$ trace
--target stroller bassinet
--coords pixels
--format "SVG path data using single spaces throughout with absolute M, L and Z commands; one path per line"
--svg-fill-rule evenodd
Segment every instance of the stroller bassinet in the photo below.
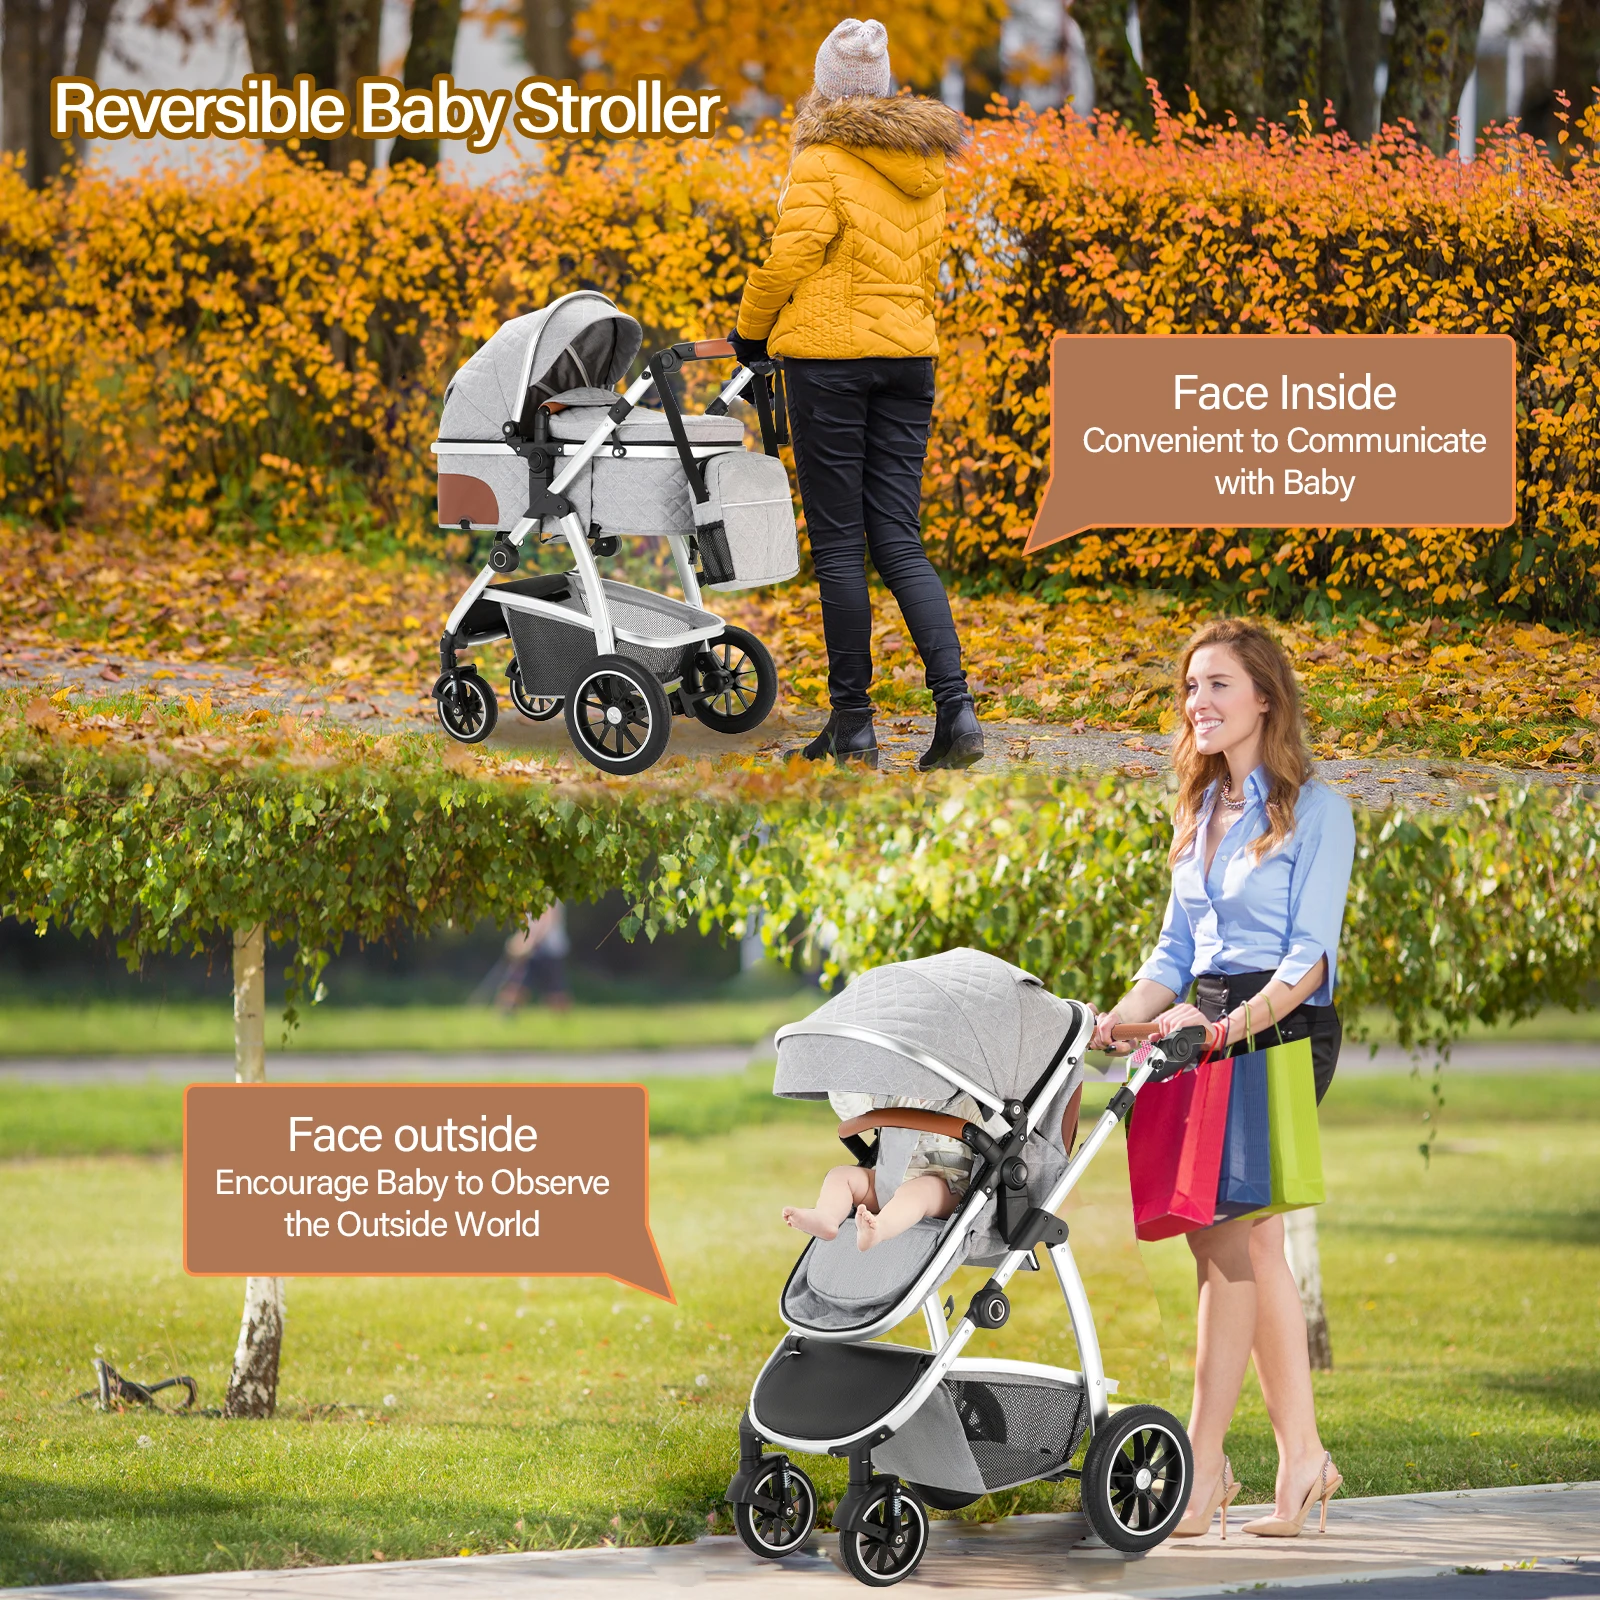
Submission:
M 848 1221 L 833 1241 L 810 1240 L 784 1286 L 778 1308 L 789 1330 L 757 1377 L 740 1431 L 740 1468 L 728 1491 L 741 1535 L 754 1553 L 774 1559 L 800 1546 L 815 1521 L 815 1492 L 787 1454 L 763 1453 L 764 1441 L 788 1450 L 848 1456 L 851 1487 L 833 1515 L 846 1567 L 873 1587 L 897 1582 L 915 1569 L 927 1542 L 927 1506 L 955 1510 L 987 1492 L 1042 1479 L 1081 1478 L 1085 1514 L 1103 1541 L 1126 1552 L 1149 1549 L 1168 1535 L 1186 1507 L 1193 1464 L 1184 1430 L 1170 1414 L 1146 1405 L 1112 1412 L 1089 1301 L 1056 1210 L 1147 1080 L 1177 1071 L 1197 1054 L 1199 1030 L 1142 1047 L 1127 1084 L 1073 1155 L 1083 1058 L 1095 1022 L 1090 1008 L 1052 996 L 1032 975 L 981 951 L 958 950 L 869 971 L 803 1021 L 779 1030 L 775 1094 L 817 1100 L 838 1089 L 935 1103 L 968 1094 L 1001 1133 L 922 1109 L 885 1109 L 840 1124 L 840 1136 L 862 1164 L 874 1166 L 880 1207 L 899 1184 L 920 1132 L 942 1132 L 963 1139 L 975 1160 L 968 1193 L 949 1219 L 925 1222 L 864 1253 Z M 979 1329 L 999 1330 L 1010 1317 L 1006 1285 L 1018 1268 L 1038 1268 L 1038 1251 L 1049 1257 L 1061 1287 L 1082 1371 L 1006 1359 L 961 1359 L 961 1352 Z M 992 1274 L 951 1326 L 940 1288 L 963 1264 L 990 1268 Z M 921 1309 L 929 1347 L 880 1342 L 881 1336 Z M 1086 1434 L 1091 1439 L 1080 1470 L 1070 1465 Z
M 763 722 L 776 696 L 776 671 L 762 643 L 703 608 L 700 589 L 733 590 L 784 581 L 799 570 L 794 514 L 787 473 L 778 455 L 784 406 L 770 376 L 741 368 L 703 415 L 683 414 L 666 378 L 684 362 L 732 356 L 725 340 L 681 344 L 656 353 L 624 395 L 614 391 L 642 348 L 641 326 L 601 294 L 583 290 L 505 324 L 457 373 L 446 390 L 436 455 L 440 525 L 495 533 L 488 561 L 446 622 L 434 695 L 445 732 L 465 743 L 487 738 L 499 716 L 495 696 L 474 667 L 456 662 L 459 650 L 509 636 L 514 650 L 507 686 L 514 706 L 533 721 L 565 713 L 571 738 L 588 760 L 610 772 L 636 772 L 652 764 L 666 747 L 672 714 L 692 715 L 719 733 L 741 733 Z M 596 561 L 616 554 L 622 538 L 665 538 L 683 593 L 682 600 L 600 576 Z M 517 568 L 528 536 L 565 542 L 575 562 L 570 572 L 494 582 Z M 744 425 L 726 412 L 732 400 L 748 390 L 760 417 L 763 453 L 746 451 Z M 635 409 L 653 386 L 662 402 L 659 413 Z

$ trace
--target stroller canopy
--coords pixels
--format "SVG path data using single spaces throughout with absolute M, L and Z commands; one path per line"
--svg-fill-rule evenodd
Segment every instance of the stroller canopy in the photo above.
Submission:
M 609 298 L 595 291 L 578 291 L 564 296 L 541 310 L 507 321 L 459 370 L 446 388 L 439 438 L 460 442 L 503 441 L 506 422 L 522 424 L 545 400 L 565 391 L 585 388 L 611 390 L 626 373 L 642 347 L 642 328 L 635 319 L 619 311 Z
M 964 1090 L 991 1111 L 1029 1091 L 1045 1071 L 1078 1016 L 1071 1004 L 1048 993 L 1034 976 L 994 956 L 969 948 L 869 970 L 804 1020 L 779 1030 L 774 1093 L 785 1098 L 821 1099 L 831 1090 L 942 1101 Z

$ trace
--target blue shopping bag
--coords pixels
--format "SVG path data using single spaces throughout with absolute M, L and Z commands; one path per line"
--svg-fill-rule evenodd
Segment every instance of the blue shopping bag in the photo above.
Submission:
M 1220 1222 L 1258 1210 L 1272 1203 L 1272 1175 L 1267 1052 L 1261 1049 L 1234 1056 L 1225 1136 L 1219 1174 L 1214 1220 Z

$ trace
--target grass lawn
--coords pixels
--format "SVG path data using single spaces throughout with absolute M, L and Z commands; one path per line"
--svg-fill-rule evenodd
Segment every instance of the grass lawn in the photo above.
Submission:
M 489 1006 L 304 1007 L 299 1025 L 284 1043 L 279 1017 L 270 1012 L 266 1021 L 268 1051 L 592 1051 L 753 1044 L 784 1023 L 808 1013 L 823 997 L 813 988 L 775 997 L 662 1005 L 575 1005 L 563 1012 L 536 1005 L 505 1015 Z M 233 1023 L 230 1002 L 32 1004 L 10 1000 L 0 1002 L 0 1056 L 232 1053 Z
M 779 1124 L 681 1137 L 658 1114 L 653 1147 L 654 1228 L 679 1301 L 675 1307 L 599 1280 L 292 1280 L 279 1418 L 265 1425 L 149 1415 L 102 1416 L 73 1404 L 97 1349 L 135 1378 L 192 1372 L 205 1405 L 218 1402 L 238 1325 L 240 1284 L 182 1274 L 178 1162 L 171 1156 L 50 1157 L 0 1163 L 0 1207 L 7 1220 L 0 1301 L 0 1580 L 9 1584 L 595 1543 L 677 1540 L 728 1522 L 718 1504 L 733 1462 L 735 1422 L 755 1370 L 780 1332 L 774 1300 L 796 1246 L 776 1218 L 780 1202 L 809 1195 L 832 1156 L 827 1113 L 801 1106 Z M 1570 1076 L 1458 1081 L 1430 1163 L 1415 1152 L 1426 1088 L 1403 1080 L 1337 1082 L 1324 1111 L 1330 1200 L 1320 1215 L 1336 1370 L 1317 1379 L 1324 1432 L 1353 1494 L 1600 1477 L 1600 1182 L 1592 1155 L 1600 1125 L 1600 1082 Z M 1192 1349 L 1193 1281 L 1182 1241 L 1133 1250 L 1118 1139 L 1092 1170 L 1072 1225 L 1121 1399 L 1167 1396 L 1182 1416 Z M 1013 1323 L 975 1343 L 978 1351 L 1073 1361 L 1050 1273 L 1016 1279 Z M 1252 1381 L 1229 1445 L 1248 1498 L 1271 1488 L 1272 1444 Z M 1071 1485 L 1005 1495 L 966 1514 L 1070 1506 Z M 842 1462 L 812 1462 L 826 1503 L 842 1489 Z

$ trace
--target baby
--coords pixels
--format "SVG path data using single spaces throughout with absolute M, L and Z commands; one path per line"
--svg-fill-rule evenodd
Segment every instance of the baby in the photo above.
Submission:
M 971 1176 L 973 1153 L 957 1139 L 938 1134 L 921 1133 L 907 1163 L 904 1179 L 886 1204 L 880 1205 L 876 1194 L 875 1169 L 846 1164 L 831 1169 L 826 1175 L 814 1208 L 784 1207 L 783 1220 L 791 1227 L 822 1240 L 834 1240 L 843 1222 L 854 1213 L 858 1248 L 863 1251 L 901 1234 L 925 1218 L 942 1219 L 951 1215 L 965 1196 Z M 975 1101 L 964 1095 L 939 1103 L 900 1097 L 872 1097 L 860 1094 L 829 1093 L 830 1104 L 842 1122 L 874 1109 L 901 1108 L 939 1111 L 981 1125 L 985 1117 Z

